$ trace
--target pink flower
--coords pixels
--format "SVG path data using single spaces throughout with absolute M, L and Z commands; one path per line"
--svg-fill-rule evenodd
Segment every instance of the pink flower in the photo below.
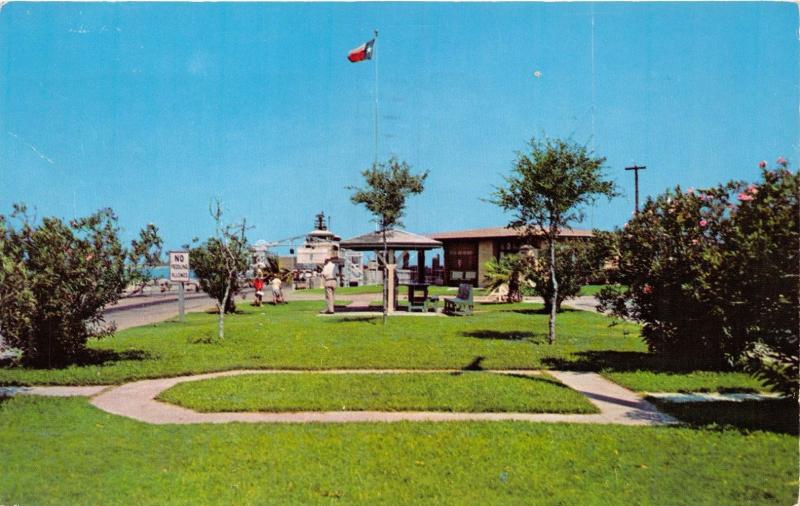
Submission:
M 688 187 L 686 191 L 686 194 L 691 195 L 694 193 L 694 189 L 692 187 Z
M 751 195 L 754 195 L 758 193 L 758 189 L 755 184 L 750 184 L 747 189 L 746 191 Z
M 767 164 L 765 160 L 763 160 L 758 163 L 759 168 L 765 168 Z
M 701 227 L 703 227 L 707 226 L 708 223 L 707 220 L 703 219 L 701 219 L 699 223 L 700 228 Z
M 739 201 L 751 201 L 755 198 L 751 195 L 743 192 L 744 193 L 739 193 L 737 197 Z
M 691 243 L 694 245 L 697 245 L 699 243 L 698 239 L 692 239 Z
M 777 164 L 780 165 L 785 166 L 789 163 L 788 162 L 783 156 L 780 156 L 776 161 Z
M 649 284 L 645 284 L 643 287 L 643 293 L 648 295 L 652 293 L 653 289 L 652 288 Z
M 94 257 L 93 253 L 89 253 L 86 257 L 87 262 L 88 261 L 91 261 Z

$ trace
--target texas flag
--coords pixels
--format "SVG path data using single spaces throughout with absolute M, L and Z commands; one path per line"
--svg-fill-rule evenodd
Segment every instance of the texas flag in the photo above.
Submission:
M 348 60 L 351 62 L 357 62 L 372 59 L 373 47 L 375 39 L 373 39 L 350 51 L 348 55 Z

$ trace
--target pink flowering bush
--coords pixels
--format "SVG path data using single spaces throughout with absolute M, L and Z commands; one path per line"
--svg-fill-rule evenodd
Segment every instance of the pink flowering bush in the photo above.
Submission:
M 643 337 L 652 352 L 676 355 L 683 361 L 719 367 L 742 367 L 756 374 L 777 390 L 796 397 L 798 372 L 798 253 L 800 249 L 798 192 L 800 176 L 788 169 L 785 162 L 773 170 L 762 168 L 760 181 L 749 185 L 736 181 L 697 192 L 676 188 L 647 201 L 642 212 L 633 218 L 618 234 L 619 279 L 615 280 L 627 289 L 607 289 L 600 293 L 601 308 L 620 316 L 640 321 L 643 325 Z

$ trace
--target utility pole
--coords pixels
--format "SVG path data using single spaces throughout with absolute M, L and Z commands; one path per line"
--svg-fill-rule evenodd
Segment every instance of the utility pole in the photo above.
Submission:
M 630 170 L 634 171 L 635 183 L 635 213 L 638 214 L 639 210 L 639 179 L 638 174 L 639 170 L 645 170 L 647 166 L 638 166 L 635 164 L 631 167 L 626 167 L 625 170 L 630 172 Z

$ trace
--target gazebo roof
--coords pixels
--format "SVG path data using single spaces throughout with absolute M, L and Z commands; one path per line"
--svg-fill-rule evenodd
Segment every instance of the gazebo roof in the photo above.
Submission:
M 401 249 L 425 250 L 438 248 L 442 248 L 442 243 L 434 239 L 402 230 L 386 230 L 386 240 L 387 248 L 396 250 Z M 383 237 L 381 232 L 372 232 L 351 238 L 340 242 L 340 248 L 358 251 L 365 251 L 378 250 L 383 248 Z

